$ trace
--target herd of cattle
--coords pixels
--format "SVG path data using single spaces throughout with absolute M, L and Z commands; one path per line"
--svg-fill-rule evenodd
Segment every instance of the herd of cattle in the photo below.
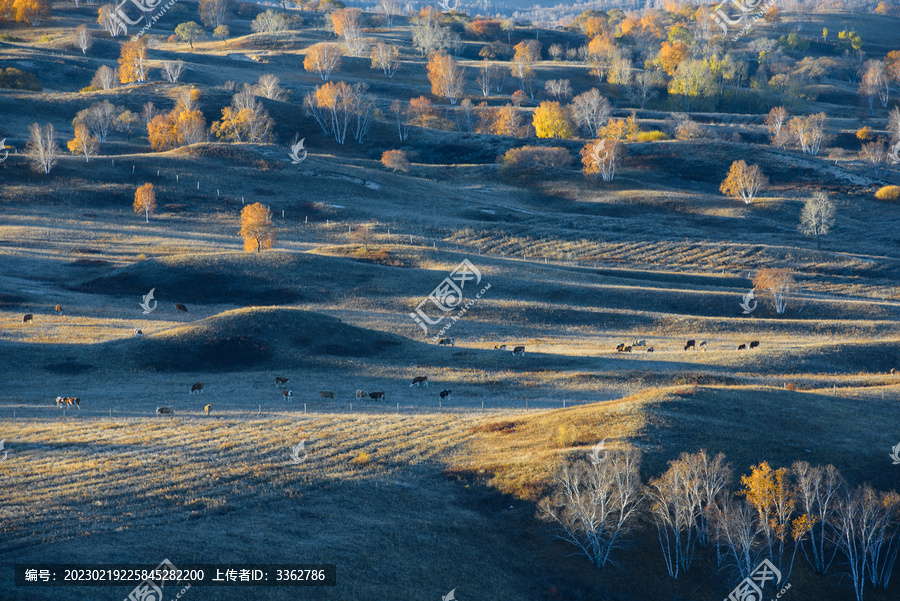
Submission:
M 620 343 L 615 347 L 616 352 L 632 352 L 637 348 L 646 348 L 646 352 L 654 352 L 653 346 L 647 346 L 646 340 L 634 340 L 629 346 L 624 343 Z M 707 348 L 707 340 L 702 340 L 698 345 L 694 339 L 688 339 L 683 347 L 683 351 L 700 349 L 706 352 Z M 751 341 L 749 344 L 749 349 L 759 348 L 759 341 Z M 748 348 L 748 344 L 741 343 L 737 346 L 737 350 L 744 350 Z

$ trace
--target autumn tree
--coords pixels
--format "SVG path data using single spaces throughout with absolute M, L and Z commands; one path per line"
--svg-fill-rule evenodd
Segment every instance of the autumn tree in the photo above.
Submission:
M 789 116 L 788 111 L 783 107 L 779 106 L 771 109 L 766 119 L 765 123 L 768 128 L 771 135 L 770 139 L 772 144 L 782 148 L 786 146 L 790 138 L 787 124 Z
M 392 78 L 397 69 L 400 67 L 399 56 L 399 50 L 396 46 L 386 44 L 380 41 L 372 48 L 370 56 L 372 69 L 382 69 L 385 77 Z
M 233 96 L 231 104 L 222 110 L 222 119 L 213 123 L 209 131 L 218 138 L 223 138 L 234 142 L 265 143 L 271 141 L 273 135 L 274 123 L 261 103 L 257 100 L 252 88 L 249 84 L 245 84 L 239 92 Z
M 556 472 L 550 495 L 539 503 L 539 514 L 544 519 L 555 523 L 562 529 L 559 538 L 571 544 L 588 558 L 592 564 L 601 569 L 611 562 L 612 553 L 624 544 L 636 522 L 637 512 L 641 504 L 641 485 L 639 471 L 640 454 L 637 450 L 630 449 L 623 451 L 607 451 L 596 461 L 589 462 L 582 460 L 565 464 Z
M 819 152 L 829 136 L 827 116 L 823 113 L 819 113 L 806 117 L 795 117 L 788 122 L 788 129 L 802 150 L 804 155 L 809 154 L 816 156 Z
M 226 26 L 230 16 L 233 3 L 233 0 L 199 0 L 199 10 L 202 23 L 206 26 L 215 29 L 221 26 Z
M 129 110 L 125 110 L 119 113 L 114 123 L 114 128 L 118 131 L 126 134 L 128 140 L 136 128 L 140 125 L 141 119 L 137 114 Z
M 636 74 L 632 79 L 626 89 L 626 93 L 631 100 L 636 103 L 643 109 L 649 100 L 655 96 L 658 83 L 658 78 L 655 71 L 646 70 Z
M 91 85 L 98 89 L 107 90 L 112 89 L 118 86 L 120 81 L 118 70 L 101 64 L 91 81 Z
M 863 145 L 859 153 L 859 158 L 864 162 L 869 164 L 873 167 L 875 177 L 878 177 L 879 170 L 886 162 L 888 154 L 888 149 L 884 141 L 880 139 Z
M 394 114 L 398 130 L 398 134 L 400 141 L 404 141 L 408 138 L 410 125 L 409 115 L 409 111 L 404 108 L 402 103 L 399 99 L 395 99 L 390 106 L 391 113 Z
M 48 0 L 14 0 L 12 8 L 15 12 L 15 20 L 18 22 L 27 22 L 34 28 L 51 17 L 51 7 Z
M 584 176 L 600 176 L 605 183 L 613 181 L 616 169 L 624 152 L 624 146 L 617 140 L 605 138 L 586 143 L 581 151 L 583 170 Z
M 813 196 L 805 201 L 803 208 L 801 212 L 799 229 L 802 234 L 816 236 L 817 247 L 820 248 L 820 236 L 827 234 L 833 226 L 835 222 L 835 205 L 829 198 L 828 192 L 823 191 L 816 191 Z
M 67 147 L 72 154 L 83 154 L 87 163 L 91 156 L 95 154 L 99 148 L 100 143 L 98 139 L 93 137 L 85 124 L 80 123 L 75 126 L 74 138 L 67 143 Z
M 135 213 L 145 212 L 145 221 L 149 224 L 149 214 L 155 211 L 156 205 L 155 191 L 152 183 L 146 183 L 136 189 L 133 207 Z
M 276 234 L 272 220 L 271 210 L 266 206 L 260 203 L 255 203 L 244 207 L 241 213 L 241 228 L 239 234 L 244 239 L 244 250 L 248 252 L 255 250 L 259 252 L 264 249 L 269 249 L 273 247 L 276 238 Z
M 674 75 L 679 64 L 689 57 L 689 49 L 687 45 L 677 41 L 671 44 L 667 41 L 663 41 L 661 45 L 657 60 L 661 68 L 670 76 Z
M 29 132 L 29 138 L 27 144 L 27 152 L 36 170 L 41 170 L 47 175 L 58 160 L 59 149 L 55 141 L 55 131 L 52 124 L 47 124 L 42 126 L 37 123 L 33 123 L 30 127 Z
M 169 150 L 178 146 L 178 137 L 176 129 L 177 112 L 173 111 L 167 114 L 158 114 L 153 116 L 147 125 L 148 133 L 148 138 L 152 150 L 159 152 Z
M 545 101 L 540 104 L 535 110 L 533 116 L 533 124 L 537 137 L 542 138 L 559 138 L 564 139 L 574 137 L 574 126 L 568 111 L 557 102 Z
M 890 86 L 890 79 L 883 61 L 875 60 L 869 60 L 864 65 L 862 71 L 862 76 L 859 88 L 859 94 L 867 99 L 870 117 L 873 113 L 873 103 L 875 98 L 878 97 L 883 107 L 887 106 L 889 98 Z
M 744 488 L 738 493 L 744 496 L 757 513 L 757 522 L 764 541 L 768 548 L 768 555 L 777 567 L 781 568 L 785 549 L 791 534 L 791 520 L 796 504 L 796 492 L 790 480 L 790 470 L 786 468 L 772 469 L 766 461 L 752 467 L 750 474 L 740 477 Z
M 75 41 L 77 45 L 82 51 L 85 56 L 87 51 L 93 46 L 93 35 L 86 25 L 82 24 L 75 28 Z
M 391 169 L 395 172 L 399 170 L 405 173 L 408 173 L 410 169 L 410 163 L 405 152 L 401 150 L 391 150 L 383 153 L 381 160 L 382 164 L 387 168 Z
M 181 40 L 189 42 L 191 50 L 193 48 L 193 43 L 194 41 L 202 38 L 206 33 L 200 25 L 193 21 L 189 21 L 178 25 L 175 29 L 174 32 Z
M 511 72 L 513 77 L 519 79 L 520 83 L 520 90 L 525 91 L 526 84 L 528 84 L 531 97 L 534 98 L 534 92 L 531 83 L 534 77 L 534 65 L 542 58 L 540 53 L 541 47 L 540 43 L 535 40 L 522 41 L 514 47 L 515 53 L 512 61 Z
M 271 35 L 277 41 L 278 35 L 290 29 L 290 20 L 287 15 L 268 9 L 263 13 L 261 13 L 251 22 L 251 30 L 255 33 L 259 33 Z
M 835 512 L 845 485 L 844 479 L 833 465 L 821 466 L 811 466 L 806 462 L 797 461 L 791 467 L 796 482 L 798 511 L 801 515 L 795 521 L 796 526 L 803 526 L 806 536 L 794 538 L 804 549 L 804 553 L 814 570 L 820 574 L 825 574 L 835 558 L 836 553 L 831 545 L 832 541 L 831 529 L 834 523 Z
M 185 63 L 180 59 L 176 61 L 165 61 L 163 65 L 165 77 L 169 82 L 174 83 L 179 80 L 185 69 Z
M 334 30 L 337 35 L 342 38 L 349 51 L 354 57 L 358 57 L 362 55 L 366 48 L 366 44 L 362 34 L 362 11 L 358 8 L 344 8 L 342 9 L 333 11 L 330 15 Z
M 339 71 L 342 63 L 342 58 L 339 49 L 335 44 L 325 43 L 318 43 L 309 48 L 303 62 L 304 69 L 309 72 L 315 72 L 319 74 L 323 81 L 328 81 L 332 73 Z
M 230 28 L 226 25 L 220 25 L 213 30 L 212 35 L 217 39 L 221 40 L 225 40 L 230 34 Z
M 678 64 L 668 88 L 670 95 L 679 97 L 685 110 L 693 111 L 702 103 L 718 95 L 718 89 L 714 75 L 707 61 L 687 59 Z
M 760 188 L 768 184 L 768 180 L 757 165 L 748 166 L 743 160 L 733 162 L 726 178 L 720 186 L 720 191 L 724 194 L 743 200 L 747 204 L 751 204 L 758 193 Z
M 432 52 L 443 49 L 454 49 L 459 46 L 460 40 L 458 35 L 442 23 L 443 17 L 433 6 L 425 6 L 413 20 L 412 31 L 412 43 L 421 52 L 422 56 L 426 56 Z
M 257 95 L 275 101 L 287 101 L 289 96 L 289 92 L 280 86 L 280 79 L 276 76 L 272 74 L 265 74 L 260 76 L 258 82 L 253 91 Z
M 764 268 L 757 273 L 753 281 L 755 289 L 761 290 L 768 294 L 778 315 L 784 314 L 788 298 L 796 284 L 789 270 L 777 268 Z
M 141 83 L 145 82 L 148 76 L 149 68 L 147 53 L 147 37 L 142 37 L 135 40 L 128 41 L 122 45 L 119 61 L 119 74 L 121 83 L 125 84 L 134 82 Z
M 612 107 L 608 100 L 600 94 L 596 87 L 577 96 L 573 100 L 571 107 L 572 114 L 577 124 L 587 130 L 591 137 L 596 136 L 599 130 L 608 120 L 612 111 Z
M 463 91 L 464 81 L 464 73 L 458 62 L 448 55 L 444 50 L 431 53 L 427 64 L 428 78 L 431 84 L 432 93 L 437 96 L 446 97 L 453 106 Z
M 523 135 L 522 119 L 520 110 L 509 103 L 504 106 L 492 109 L 490 129 L 481 133 L 492 133 L 496 135 L 500 135 L 516 137 Z
M 98 17 L 97 21 L 111 37 L 116 37 L 127 32 L 127 29 L 123 22 L 118 18 L 116 5 L 112 4 L 107 4 L 101 6 L 98 10 Z
M 561 79 L 559 80 L 547 80 L 545 83 L 545 88 L 548 94 L 552 94 L 557 101 L 562 100 L 572 96 L 572 87 L 569 79 Z
M 77 125 L 83 123 L 90 131 L 94 135 L 102 142 L 106 142 L 108 135 L 112 128 L 115 120 L 122 108 L 117 107 L 107 100 L 102 102 L 93 104 L 88 108 L 78 112 L 73 121 L 73 125 Z
M 362 114 L 371 112 L 371 101 L 365 97 L 361 85 L 352 86 L 344 82 L 329 82 L 318 87 L 304 98 L 304 110 L 313 116 L 322 128 L 324 133 L 333 135 L 337 143 L 343 144 L 348 130 L 355 120 L 358 127 Z

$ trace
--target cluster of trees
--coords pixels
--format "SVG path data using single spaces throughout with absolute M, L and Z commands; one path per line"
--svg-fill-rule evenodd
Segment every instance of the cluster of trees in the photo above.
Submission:
M 564 464 L 556 473 L 552 494 L 540 502 L 540 515 L 560 526 L 559 537 L 570 543 L 600 569 L 613 562 L 612 555 L 632 537 L 642 517 L 647 519 L 656 532 L 667 574 L 675 579 L 689 570 L 701 551 L 714 552 L 718 567 L 731 567 L 743 580 L 766 557 L 788 578 L 798 554 L 802 554 L 815 572 L 825 575 L 839 565 L 846 572 L 858 600 L 862 601 L 867 581 L 874 588 L 886 588 L 900 548 L 900 495 L 893 491 L 883 492 L 864 486 L 851 489 L 834 466 L 811 466 L 806 462 L 796 462 L 789 468 L 774 469 L 765 462 L 752 466 L 749 474 L 740 477 L 742 489 L 731 491 L 733 472 L 721 453 L 711 458 L 705 451 L 680 455 L 663 474 L 644 485 L 639 476 L 640 454 L 635 448 L 594 453 L 590 461 L 578 460 Z M 845 560 L 836 564 L 838 555 Z
M 0 0 L 0 20 L 5 20 L 19 22 L 25 22 L 34 27 L 38 26 L 50 18 L 51 14 L 51 3 L 47 0 Z
M 803 154 L 817 155 L 832 136 L 828 127 L 828 119 L 825 113 L 818 113 L 804 117 L 800 116 L 791 118 L 789 113 L 782 105 L 771 109 L 765 121 L 771 135 L 771 144 L 783 148 L 790 144 L 802 150 Z
M 372 124 L 374 108 L 374 98 L 367 90 L 366 84 L 352 85 L 342 82 L 328 82 L 305 95 L 303 104 L 306 114 L 313 116 L 325 134 L 333 136 L 338 144 L 344 145 L 348 131 L 352 133 L 353 137 L 358 143 L 362 143 Z

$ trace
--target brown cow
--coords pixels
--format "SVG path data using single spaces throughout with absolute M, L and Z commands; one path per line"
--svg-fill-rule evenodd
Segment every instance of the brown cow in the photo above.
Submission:
M 275 385 L 276 387 L 284 385 L 288 380 L 288 378 L 280 377 L 275 377 Z
M 525 347 L 523 346 L 516 346 L 512 352 L 513 356 L 524 356 L 525 352 Z
M 23 317 L 23 323 L 27 323 L 32 322 L 33 324 L 33 314 L 25 314 Z
M 632 346 L 625 346 L 623 350 L 625 352 L 631 353 L 632 351 Z
M 506 345 L 504 344 L 502 345 L 496 345 L 494 346 L 494 350 L 506 350 Z
M 184 304 L 176 303 L 175 306 L 177 312 L 180 312 L 187 313 L 188 311 L 187 307 Z
M 283 399 L 287 401 L 288 401 L 292 400 L 293 394 L 291 390 L 282 390 Z
M 167 415 L 174 416 L 175 414 L 174 410 L 172 408 L 168 407 L 157 407 L 156 412 L 157 416 Z
M 55 307 L 55 312 L 60 315 L 61 315 L 63 311 L 61 305 L 58 305 L 58 303 Z
M 696 341 L 692 339 L 687 341 L 685 346 L 684 347 L 685 351 L 689 349 L 689 348 L 694 349 L 696 349 L 696 345 L 695 347 Z
M 203 393 L 204 383 L 202 382 L 197 382 L 199 383 L 194 383 L 191 388 L 190 394 L 192 395 L 196 392 Z
M 623 343 L 621 343 L 616 346 L 616 352 L 623 352 L 625 348 L 625 344 Z
M 322 398 L 327 398 L 334 399 L 335 397 L 333 391 L 320 391 L 319 393 L 319 397 Z
M 207 416 L 210 414 L 211 410 L 211 404 L 207 404 L 206 406 L 205 404 L 204 410 Z
M 66 399 L 66 398 L 59 396 L 58 396 L 56 400 L 56 403 L 58 407 L 62 407 L 62 406 L 67 404 Z
M 424 384 L 424 386 L 428 387 L 428 376 L 418 376 L 414 377 L 410 385 L 411 388 L 414 384 L 417 387 Z
M 369 397 L 373 400 L 385 400 L 385 395 L 384 391 L 379 391 L 381 392 L 373 392 L 369 393 Z

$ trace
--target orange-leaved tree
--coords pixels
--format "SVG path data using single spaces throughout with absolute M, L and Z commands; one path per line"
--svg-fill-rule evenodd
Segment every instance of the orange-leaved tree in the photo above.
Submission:
M 149 67 L 147 53 L 147 37 L 141 37 L 141 38 L 127 42 L 122 45 L 119 61 L 119 74 L 121 83 L 125 84 L 134 82 L 141 83 L 147 80 Z
M 149 223 L 149 214 L 155 210 L 156 206 L 156 201 L 154 187 L 152 183 L 145 183 L 136 190 L 133 208 L 135 213 L 145 212 L 145 216 L 146 222 Z
M 762 290 L 770 295 L 774 306 L 778 314 L 784 314 L 788 297 L 796 285 L 794 278 L 789 270 L 780 268 L 764 268 L 757 273 L 753 281 L 754 285 L 754 289 L 758 289 Z
M 272 220 L 271 210 L 266 206 L 260 203 L 245 206 L 241 213 L 241 228 L 239 234 L 244 240 L 244 250 L 248 252 L 255 250 L 259 252 L 263 249 L 270 249 L 274 245 L 276 234 Z
M 399 170 L 405 173 L 409 173 L 410 164 L 407 156 L 405 152 L 401 150 L 390 150 L 384 152 L 381 158 L 381 161 L 384 166 L 391 169 L 395 172 Z
M 92 137 L 89 128 L 83 123 L 78 123 L 75 127 L 75 137 L 66 144 L 71 153 L 76 154 L 83 153 L 87 162 L 89 162 L 90 156 L 96 153 L 99 147 L 100 143 L 96 137 Z
M 427 65 L 428 77 L 431 84 L 431 90 L 434 95 L 444 97 L 450 101 L 451 105 L 455 104 L 457 100 L 463 91 L 464 81 L 463 71 L 459 64 L 443 50 L 430 53 Z
M 724 194 L 741 199 L 747 204 L 751 204 L 759 191 L 760 188 L 768 184 L 768 180 L 761 170 L 757 165 L 748 166 L 743 160 L 733 162 L 727 176 L 720 186 L 720 191 Z

